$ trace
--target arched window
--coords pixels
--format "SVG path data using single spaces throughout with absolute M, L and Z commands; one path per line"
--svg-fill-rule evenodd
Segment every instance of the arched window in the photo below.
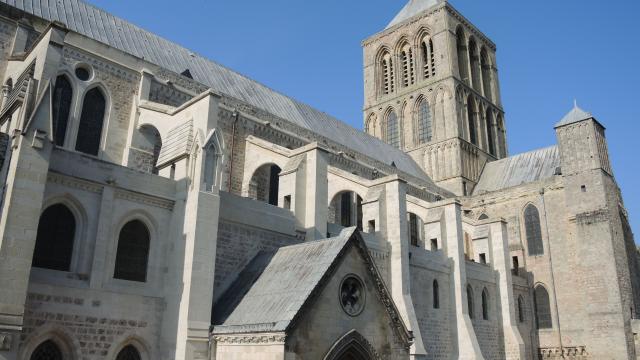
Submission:
M 488 150 L 491 155 L 496 155 L 495 150 L 494 133 L 493 124 L 492 120 L 493 116 L 491 109 L 487 109 L 486 114 L 486 122 L 487 138 Z
M 477 138 L 476 117 L 475 104 L 471 96 L 469 96 L 467 102 L 467 115 L 469 135 L 469 140 L 472 144 L 477 145 Z
M 432 117 L 429 105 L 426 100 L 422 100 L 418 108 L 418 140 L 419 144 L 423 144 L 432 141 L 433 133 Z
M 30 360 L 63 360 L 62 352 L 58 346 L 51 340 L 47 340 L 38 346 L 33 352 L 30 357 Z
M 78 128 L 78 134 L 76 142 L 76 150 L 91 155 L 98 155 L 99 151 L 106 108 L 106 100 L 101 90 L 97 88 L 93 88 L 87 92 L 84 99 L 82 111 Z
M 116 358 L 116 360 L 141 360 L 141 356 L 139 352 L 135 347 L 131 345 L 127 345 L 119 352 Z
M 437 280 L 434 280 L 433 283 L 433 307 L 434 309 L 438 309 L 440 308 L 439 293 L 439 284 Z
M 406 45 L 402 49 L 401 53 L 402 67 L 403 71 L 402 76 L 403 81 L 402 83 L 405 88 L 414 83 L 413 60 L 413 52 L 410 46 Z
M 472 87 L 478 91 L 483 91 L 481 90 L 480 67 L 479 58 L 477 46 L 474 38 L 470 38 L 469 42 L 468 49 L 470 64 L 471 75 Z
M 382 85 L 382 94 L 391 94 L 394 90 L 394 75 L 393 60 L 390 54 L 387 52 L 381 56 L 381 63 L 380 70 L 382 77 L 381 81 Z
M 73 96 L 73 92 L 71 84 L 67 77 L 63 75 L 57 77 L 53 95 L 52 106 L 53 137 L 56 145 L 59 146 L 63 146 L 67 129 L 71 106 Z
M 467 288 L 467 293 L 468 311 L 469 315 L 472 320 L 474 317 L 474 310 L 473 291 L 471 285 L 468 285 Z
M 147 226 L 139 220 L 133 220 L 124 225 L 120 232 L 118 241 L 115 265 L 114 278 L 118 279 L 141 282 L 146 282 L 150 243 L 150 235 Z
M 280 167 L 274 164 L 266 164 L 257 169 L 251 179 L 249 191 L 249 197 L 253 199 L 267 203 L 274 206 L 278 206 L 279 184 L 279 175 L 281 171 Z
M 458 65 L 460 78 L 464 83 L 470 84 L 470 80 L 468 71 L 469 67 L 468 50 L 465 39 L 465 34 L 462 28 L 458 28 L 456 33 Z
M 549 295 L 545 287 L 540 285 L 535 288 L 534 293 L 534 301 L 536 321 L 536 325 L 538 329 L 549 329 L 553 327 L 552 324 L 551 311 Z
M 529 204 L 526 208 L 524 214 L 524 219 L 527 243 L 528 247 L 529 256 L 535 256 L 544 254 L 544 249 L 542 239 L 542 235 L 540 218 L 538 209 L 532 204 Z
M 215 186 L 216 186 L 217 182 L 216 175 L 217 177 L 218 157 L 218 150 L 216 146 L 215 142 L 210 142 L 205 148 L 204 152 L 205 152 L 204 180 L 204 187 L 205 191 L 212 191 Z
M 490 102 L 492 99 L 491 66 L 487 52 L 485 48 L 483 47 L 480 55 L 482 79 L 484 95 Z
M 356 226 L 362 232 L 363 221 L 362 220 L 362 198 L 357 193 L 349 191 L 345 191 L 334 196 L 330 203 L 328 211 L 329 215 L 329 222 L 346 227 Z
M 521 295 L 518 298 L 517 308 L 518 314 L 518 321 L 522 323 L 523 321 L 524 323 L 524 301 Z
M 435 58 L 433 42 L 430 37 L 425 37 L 421 44 L 422 55 L 423 65 L 423 77 L 428 80 L 431 76 L 435 76 L 436 74 Z
M 484 287 L 482 294 L 482 309 L 483 319 L 485 320 L 489 320 L 489 297 L 488 290 Z
M 420 233 L 419 228 L 419 220 L 416 214 L 412 213 L 409 213 L 409 226 L 410 244 L 413 246 L 418 246 L 419 242 Z
M 398 119 L 395 111 L 391 111 L 387 117 L 387 134 L 386 132 L 387 143 L 397 148 L 400 148 L 400 137 Z
M 70 271 L 76 228 L 76 221 L 72 212 L 64 204 L 57 204 L 49 207 L 42 213 L 39 222 L 35 247 L 32 263 L 34 267 L 63 271 Z

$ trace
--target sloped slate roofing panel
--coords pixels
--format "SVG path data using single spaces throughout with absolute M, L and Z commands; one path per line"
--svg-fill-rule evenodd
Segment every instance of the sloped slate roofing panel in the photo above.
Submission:
M 410 0 L 387 26 L 385 29 L 388 29 L 412 17 L 417 15 L 426 10 L 439 4 L 443 0 Z
M 0 0 L 0 2 L 11 5 L 21 10 L 44 18 L 49 21 L 59 21 L 65 23 L 69 29 L 177 73 L 189 68 L 195 80 L 217 91 L 241 100 L 318 134 L 356 151 L 386 164 L 395 163 L 398 169 L 413 176 L 430 182 L 429 178 L 416 163 L 405 153 L 377 139 L 351 127 L 329 115 L 277 92 L 221 65 L 198 55 L 187 49 L 129 23 L 81 0 L 52 0 L 47 4 L 52 8 L 47 11 L 35 13 L 32 6 L 41 0 L 26 0 L 17 2 L 13 0 Z
M 521 154 L 493 162 L 487 163 L 481 177 L 479 182 L 474 190 L 474 195 L 500 190 L 550 178 L 553 176 L 560 165 L 560 160 L 559 151 L 557 146 L 550 147 Z
M 269 331 L 284 331 L 300 310 L 350 239 L 352 231 L 343 231 L 339 236 L 330 239 L 305 243 L 281 248 L 275 251 L 259 253 L 244 269 L 233 284 L 214 306 L 213 322 L 215 332 L 231 329 L 241 333 L 243 329 Z

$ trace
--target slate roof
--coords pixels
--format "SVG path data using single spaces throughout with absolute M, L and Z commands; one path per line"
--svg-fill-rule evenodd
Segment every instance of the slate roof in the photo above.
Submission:
M 410 0 L 387 26 L 385 29 L 388 29 L 392 27 L 433 7 L 444 1 L 445 0 Z
M 582 109 L 575 103 L 573 109 L 563 117 L 563 119 L 555 125 L 556 129 L 558 127 L 567 125 L 582 121 L 583 120 L 589 119 L 593 117 L 592 114 Z
M 430 182 L 428 177 L 409 155 L 312 107 L 277 92 L 261 84 L 176 44 L 143 29 L 81 0 L 51 0 L 47 2 L 39 0 L 0 0 L 0 3 L 4 3 L 49 21 L 59 21 L 66 24 L 69 29 L 130 54 L 180 74 L 188 69 L 194 80 L 210 87 L 214 90 L 238 99 L 325 137 L 362 154 L 387 164 L 395 163 L 398 169 L 413 176 Z
M 560 157 L 557 145 L 546 148 L 537 150 L 513 156 L 486 164 L 479 181 L 474 190 L 474 195 L 500 190 L 550 178 L 556 174 L 557 170 L 560 166 Z
M 182 157 L 190 154 L 194 141 L 193 126 L 192 121 L 188 120 L 172 129 L 168 132 L 167 137 L 164 141 L 157 161 L 158 167 L 160 167 Z
M 214 306 L 213 322 L 214 326 L 214 333 L 232 333 L 274 331 L 285 331 L 319 284 L 332 265 L 337 259 L 351 238 L 355 228 L 344 230 L 338 237 L 284 247 L 274 251 L 259 253 L 245 268 L 231 286 Z

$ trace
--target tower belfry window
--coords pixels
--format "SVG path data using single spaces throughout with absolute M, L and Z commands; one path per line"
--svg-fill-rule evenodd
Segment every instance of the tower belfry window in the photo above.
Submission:
M 394 90 L 394 80 L 393 61 L 391 56 L 387 52 L 382 58 L 381 70 L 382 72 L 382 93 L 386 95 L 392 93 Z
M 436 75 L 435 57 L 434 50 L 433 42 L 431 38 L 425 38 L 421 44 L 423 60 L 423 75 L 425 79 L 429 79 L 431 77 Z
M 402 51 L 401 55 L 403 70 L 403 86 L 406 87 L 411 85 L 414 83 L 413 64 L 413 54 L 412 49 L 407 45 Z

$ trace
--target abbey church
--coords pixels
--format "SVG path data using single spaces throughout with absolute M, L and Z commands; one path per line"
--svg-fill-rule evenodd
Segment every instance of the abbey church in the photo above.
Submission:
M 386 27 L 364 41 L 364 132 L 81 0 L 0 0 L 0 307 L 0 360 L 532 360 L 545 359 L 634 360 L 640 358 L 640 264 L 625 206 L 610 163 L 604 123 L 577 106 L 558 117 L 554 130 L 558 145 L 510 155 L 496 59 L 496 45 L 446 0 L 410 0 Z

